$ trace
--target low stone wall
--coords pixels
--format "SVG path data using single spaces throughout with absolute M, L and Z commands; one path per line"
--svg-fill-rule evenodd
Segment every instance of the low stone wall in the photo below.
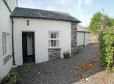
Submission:
M 59 48 L 51 48 L 49 49 L 48 50 L 49 60 L 59 59 L 61 55 L 61 49 Z

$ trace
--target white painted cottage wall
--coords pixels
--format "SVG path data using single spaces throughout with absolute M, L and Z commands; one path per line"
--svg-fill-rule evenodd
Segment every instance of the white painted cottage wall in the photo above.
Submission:
M 12 55 L 12 40 L 11 36 L 12 38 L 11 29 L 11 25 L 10 12 L 4 3 L 3 0 L 0 0 L 0 11 L 1 9 L 0 14 L 0 81 L 4 76 L 8 75 L 7 74 L 10 70 L 12 66 L 12 58 L 6 63 L 8 64 L 3 65 L 3 60 L 6 56 L 11 55 Z M 8 51 L 6 55 L 4 56 L 3 57 L 2 43 L 2 33 L 4 32 L 9 34 L 8 37 L 9 38 L 8 41 L 9 43 L 7 47 L 8 47 L 8 50 L 6 51 Z
M 85 46 L 87 46 L 90 42 L 89 33 L 87 31 L 85 34 Z
M 31 31 L 35 32 L 35 61 L 36 63 L 40 63 L 46 61 L 48 61 L 48 41 L 49 33 L 47 32 L 52 31 L 59 31 L 60 33 L 60 48 L 62 49 L 61 52 L 62 52 L 61 54 L 61 58 L 63 58 L 63 53 L 66 49 L 67 50 L 71 51 L 71 22 L 59 21 L 53 20 L 49 20 L 33 19 L 29 19 L 23 18 L 25 19 L 19 18 L 14 18 L 14 40 L 15 56 L 15 60 L 17 65 L 21 65 L 23 64 L 22 49 L 22 32 L 25 31 Z M 28 27 L 27 24 L 27 20 L 30 20 L 30 24 Z
M 89 33 L 87 32 L 83 33 L 85 32 L 77 32 L 77 46 L 81 45 L 85 45 L 86 47 L 90 42 Z M 85 34 L 85 35 L 84 36 L 84 34 Z M 84 42 L 84 40 L 85 40 L 85 41 Z
M 89 33 L 86 27 L 82 27 L 81 25 L 77 25 L 77 46 L 82 45 L 88 46 L 86 45 L 90 43 Z
M 77 46 L 82 45 L 84 45 L 84 33 L 82 32 L 77 32 Z

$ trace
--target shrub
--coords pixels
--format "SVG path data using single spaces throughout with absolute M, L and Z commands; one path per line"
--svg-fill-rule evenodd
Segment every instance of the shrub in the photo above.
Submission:
M 16 73 L 10 73 L 2 80 L 1 84 L 16 84 Z
M 76 49 L 76 54 L 80 54 L 78 53 L 82 50 L 80 49 L 84 47 L 83 45 L 79 45 Z
M 114 28 L 107 28 L 109 27 L 105 28 L 103 32 L 100 33 L 100 49 L 102 57 L 101 58 L 101 63 L 104 69 L 107 69 L 112 70 L 113 69 L 114 59 L 113 61 L 114 49 L 114 45 L 112 45 L 114 42 Z

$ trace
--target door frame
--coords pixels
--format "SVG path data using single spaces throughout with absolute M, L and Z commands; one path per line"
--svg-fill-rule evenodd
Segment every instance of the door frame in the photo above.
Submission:
M 34 51 L 33 49 L 34 53 L 33 51 L 34 55 L 34 63 L 36 63 L 36 58 L 35 45 L 35 31 L 22 31 L 21 33 L 21 37 L 23 33 L 23 32 L 28 33 L 33 33 L 34 35 L 34 42 L 33 40 L 34 44 Z M 22 61 L 24 65 L 23 53 L 23 43 L 22 44 Z M 23 41 L 23 39 L 21 40 Z M 24 37 L 22 37 L 22 38 L 23 38 Z

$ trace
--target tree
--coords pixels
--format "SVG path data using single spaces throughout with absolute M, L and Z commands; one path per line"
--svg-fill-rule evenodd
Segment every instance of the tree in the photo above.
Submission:
M 93 33 L 97 32 L 100 28 L 100 20 L 101 16 L 102 16 L 104 15 L 100 12 L 98 12 L 94 14 L 92 18 L 90 23 L 90 27 L 88 28 L 90 28 L 90 32 L 94 32 Z
M 90 27 L 89 27 L 91 32 L 96 33 L 100 34 L 99 35 L 99 41 L 100 45 L 101 57 L 102 55 L 101 59 L 101 63 L 104 69 L 105 68 L 107 70 L 114 70 L 114 26 L 113 28 L 114 24 L 114 20 L 113 18 L 109 18 L 108 16 L 101 13 L 102 12 L 99 12 L 95 13 L 91 20 Z M 112 45 L 113 43 L 113 47 Z
M 110 27 L 114 26 L 114 18 L 109 18 L 109 25 Z
M 101 23 L 105 28 L 105 26 L 109 26 L 110 27 L 114 26 L 114 18 L 109 18 L 109 16 L 105 15 L 104 15 L 100 12 L 96 12 L 93 16 L 91 20 L 89 28 L 90 32 L 94 33 L 98 33 L 98 32 L 101 28 Z M 101 20 L 104 19 L 104 21 Z M 102 24 L 102 22 L 103 22 L 103 23 Z

